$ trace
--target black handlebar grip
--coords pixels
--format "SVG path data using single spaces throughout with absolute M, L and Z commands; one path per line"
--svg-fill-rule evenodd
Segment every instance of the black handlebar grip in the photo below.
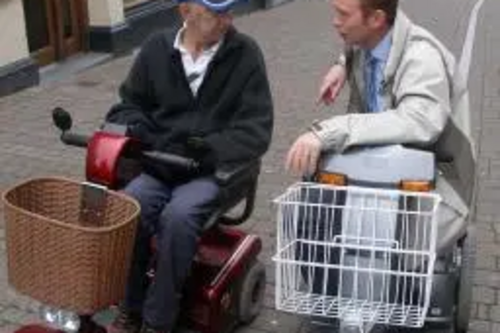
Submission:
M 86 148 L 88 144 L 90 137 L 86 135 L 69 132 L 65 132 L 61 134 L 61 141 L 68 145 L 80 147 L 82 148 Z
M 191 170 L 193 171 L 199 168 L 199 164 L 195 160 L 188 158 L 183 157 L 176 155 L 162 152 L 154 151 L 145 151 L 141 154 L 145 157 L 164 164 L 183 168 L 187 170 Z

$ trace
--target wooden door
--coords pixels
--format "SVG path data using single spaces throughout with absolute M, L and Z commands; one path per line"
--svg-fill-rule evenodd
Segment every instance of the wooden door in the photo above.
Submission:
M 33 57 L 37 60 L 38 64 L 42 66 L 65 58 L 83 50 L 85 44 L 83 38 L 87 24 L 86 0 L 23 0 L 26 22 L 29 50 Z
M 51 0 L 23 0 L 27 35 L 29 51 L 41 66 L 55 61 L 57 52 L 56 33 L 54 26 L 55 19 L 53 16 L 53 12 L 51 4 Z
M 57 17 L 56 28 L 56 34 L 57 38 L 59 59 L 63 59 L 83 50 L 83 42 L 84 28 L 86 24 L 84 14 L 86 14 L 84 4 L 82 0 L 52 0 L 54 4 L 55 17 Z

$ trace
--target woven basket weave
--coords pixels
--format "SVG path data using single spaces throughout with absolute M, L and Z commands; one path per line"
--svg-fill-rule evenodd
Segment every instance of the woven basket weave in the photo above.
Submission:
M 45 304 L 83 314 L 93 313 L 119 301 L 123 298 L 128 271 L 134 240 L 139 208 L 137 203 L 124 195 L 111 191 L 103 191 L 104 195 L 98 202 L 101 208 L 98 212 L 89 212 L 84 199 L 85 185 L 70 180 L 58 178 L 40 178 L 27 181 L 12 188 L 2 195 L 5 207 L 6 236 L 9 283 L 20 292 L 29 296 Z M 93 216 L 91 222 L 87 216 Z

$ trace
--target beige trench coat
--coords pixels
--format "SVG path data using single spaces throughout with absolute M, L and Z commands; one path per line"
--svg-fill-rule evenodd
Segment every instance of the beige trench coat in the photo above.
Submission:
M 393 31 L 391 52 L 384 72 L 382 93 L 385 112 L 373 113 L 365 113 L 363 69 L 364 53 L 361 49 L 346 49 L 348 78 L 351 91 L 348 110 L 348 114 L 334 117 L 321 122 L 319 127 L 315 131 L 321 140 L 324 149 L 334 149 L 339 152 L 353 146 L 366 145 L 404 144 L 425 149 L 432 149 L 436 154 L 438 162 L 438 174 L 436 180 L 436 190 L 443 198 L 438 217 L 438 251 L 448 249 L 464 234 L 468 223 L 469 208 L 473 199 L 475 179 L 475 156 L 471 133 L 468 93 L 465 80 L 456 66 L 456 62 L 452 54 L 434 37 L 426 30 L 412 23 L 406 15 L 400 11 L 397 16 Z

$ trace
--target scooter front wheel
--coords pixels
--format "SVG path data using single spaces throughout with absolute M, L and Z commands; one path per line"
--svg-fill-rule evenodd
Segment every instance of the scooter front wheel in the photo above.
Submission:
M 264 299 L 266 284 L 266 273 L 264 264 L 257 259 L 250 267 L 246 273 L 242 283 L 241 288 L 238 294 L 240 295 L 239 306 L 239 319 L 242 324 L 250 324 L 259 314 L 262 308 Z

